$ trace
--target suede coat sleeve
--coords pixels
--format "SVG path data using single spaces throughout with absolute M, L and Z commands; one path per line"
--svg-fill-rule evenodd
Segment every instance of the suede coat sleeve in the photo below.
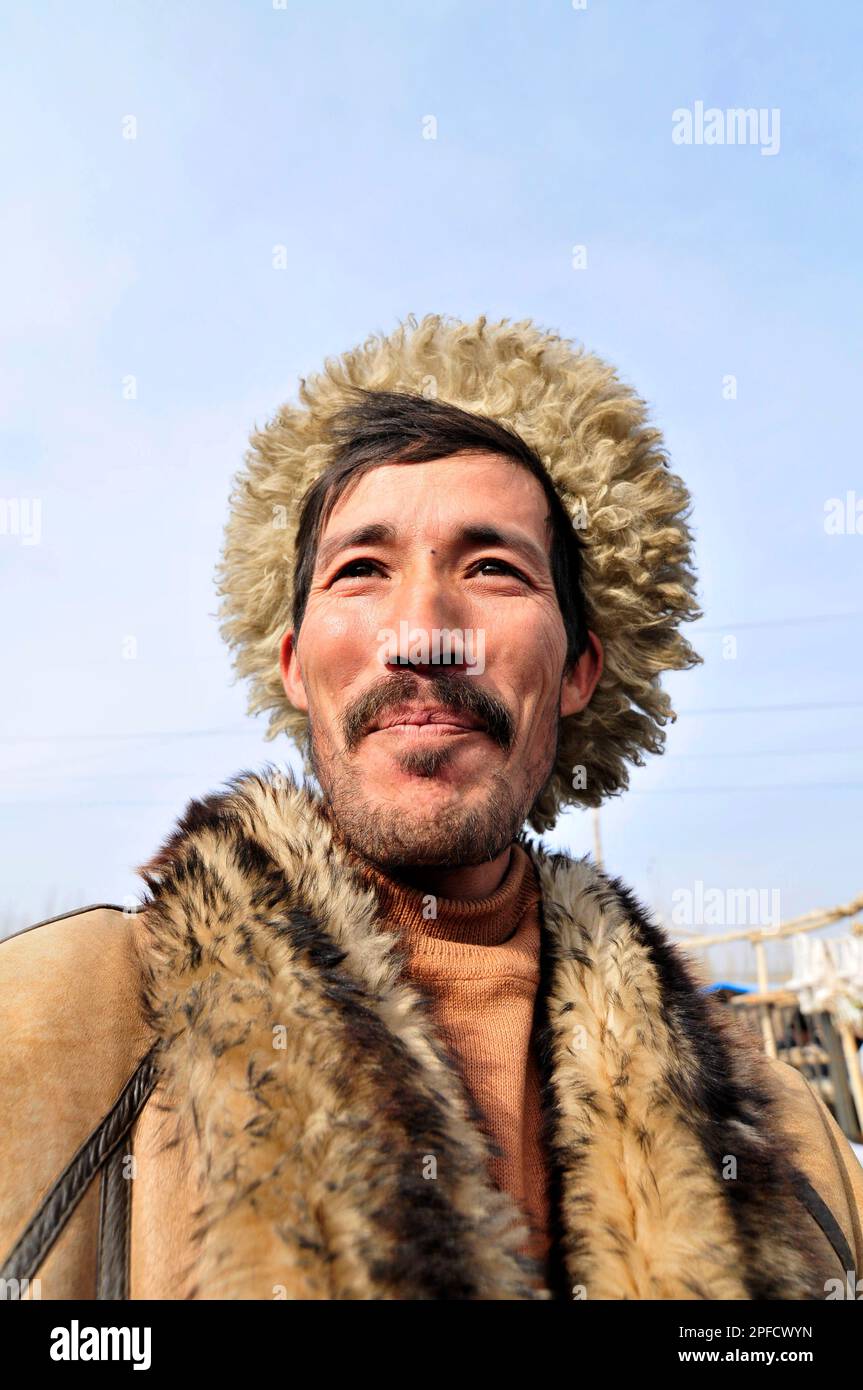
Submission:
M 137 1001 L 137 971 L 132 939 L 133 919 L 112 907 L 95 907 L 43 923 L 0 943 L 0 1265 L 51 1187 L 113 1103 L 149 1045 L 149 1034 Z M 40 1270 L 42 1298 L 92 1298 L 99 1210 L 98 1183 L 93 1182 Z
M 770 1070 L 780 1091 L 783 1128 L 797 1148 L 798 1161 L 815 1190 L 829 1208 L 838 1223 L 850 1249 L 857 1278 L 863 1280 L 863 1165 L 825 1103 L 815 1089 L 799 1071 L 783 1061 L 774 1061 Z M 863 1295 L 863 1285 L 858 1294 Z
M 117 1098 L 152 1041 L 139 1007 L 137 961 L 133 945 L 134 921 L 117 909 L 84 909 L 0 943 L 0 1264 L 4 1260 L 50 1188 Z M 186 1271 L 194 1252 L 190 1237 L 196 1194 L 186 1179 L 195 1157 L 161 1141 L 158 1096 L 151 1098 L 139 1119 L 141 1175 L 132 1186 L 132 1297 L 182 1298 Z M 783 1062 L 773 1062 L 769 1073 L 780 1097 L 776 1116 L 800 1167 L 833 1218 L 859 1280 L 863 1274 L 863 1166 L 821 1098 L 799 1072 Z M 93 1298 L 99 1226 L 99 1193 L 96 1179 L 37 1272 L 43 1299 Z

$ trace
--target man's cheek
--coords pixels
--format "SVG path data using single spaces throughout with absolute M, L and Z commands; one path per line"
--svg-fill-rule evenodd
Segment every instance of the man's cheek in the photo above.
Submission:
M 319 622 L 322 634 L 325 639 L 334 640 L 344 639 L 349 629 L 348 619 L 346 615 L 333 611 L 323 615 Z

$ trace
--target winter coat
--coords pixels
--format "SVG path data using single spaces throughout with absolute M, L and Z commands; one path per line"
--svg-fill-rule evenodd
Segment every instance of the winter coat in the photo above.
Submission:
M 480 1116 L 431 1021 L 429 1002 L 402 974 L 398 944 L 312 792 L 278 775 L 238 778 L 226 792 L 193 803 L 146 872 L 147 893 L 139 911 L 87 907 L 28 929 L 0 945 L 0 1251 L 7 1294 L 46 1298 L 221 1299 L 816 1299 L 841 1296 L 863 1272 L 863 1170 L 822 1100 L 798 1071 L 768 1058 L 705 993 L 680 954 L 627 889 L 590 862 L 526 845 L 543 891 L 537 1043 L 550 1178 L 552 1248 L 547 1270 L 537 1270 L 520 1250 L 527 1235 L 521 1212 L 488 1176 L 489 1144 Z

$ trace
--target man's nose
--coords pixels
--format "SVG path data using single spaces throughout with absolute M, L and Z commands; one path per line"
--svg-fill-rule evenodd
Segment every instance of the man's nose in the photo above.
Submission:
M 459 645 L 435 640 L 435 634 L 464 631 L 470 618 L 469 604 L 449 577 L 426 571 L 411 576 L 395 588 L 387 606 L 385 624 L 397 637 L 390 665 L 410 666 L 420 674 L 426 667 L 439 671 L 441 665 L 463 665 Z

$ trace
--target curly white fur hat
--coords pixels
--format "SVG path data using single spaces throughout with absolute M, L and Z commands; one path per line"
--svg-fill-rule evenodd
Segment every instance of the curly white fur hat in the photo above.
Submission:
M 223 634 L 235 652 L 235 670 L 252 681 L 248 711 L 270 710 L 268 739 L 286 730 L 303 749 L 309 720 L 287 701 L 279 671 L 279 643 L 291 622 L 295 534 L 304 493 L 333 460 L 327 422 L 349 402 L 350 387 L 430 395 L 473 413 L 491 417 L 517 433 L 542 460 L 582 542 L 583 586 L 588 624 L 604 644 L 604 674 L 587 709 L 563 720 L 557 765 L 529 820 L 541 834 L 566 804 L 595 805 L 628 785 L 628 764 L 643 765 L 643 754 L 663 752 L 665 723 L 675 715 L 659 681 L 662 671 L 687 668 L 701 660 L 679 630 L 681 623 L 700 616 L 694 595 L 688 491 L 668 466 L 660 432 L 647 425 L 647 406 L 604 361 L 528 320 L 488 323 L 483 315 L 470 325 L 445 315 L 410 316 L 388 336 L 372 335 L 360 346 L 325 362 L 322 373 L 300 381 L 300 405 L 285 404 L 264 428 L 253 431 L 244 467 L 236 478 L 218 578 Z

